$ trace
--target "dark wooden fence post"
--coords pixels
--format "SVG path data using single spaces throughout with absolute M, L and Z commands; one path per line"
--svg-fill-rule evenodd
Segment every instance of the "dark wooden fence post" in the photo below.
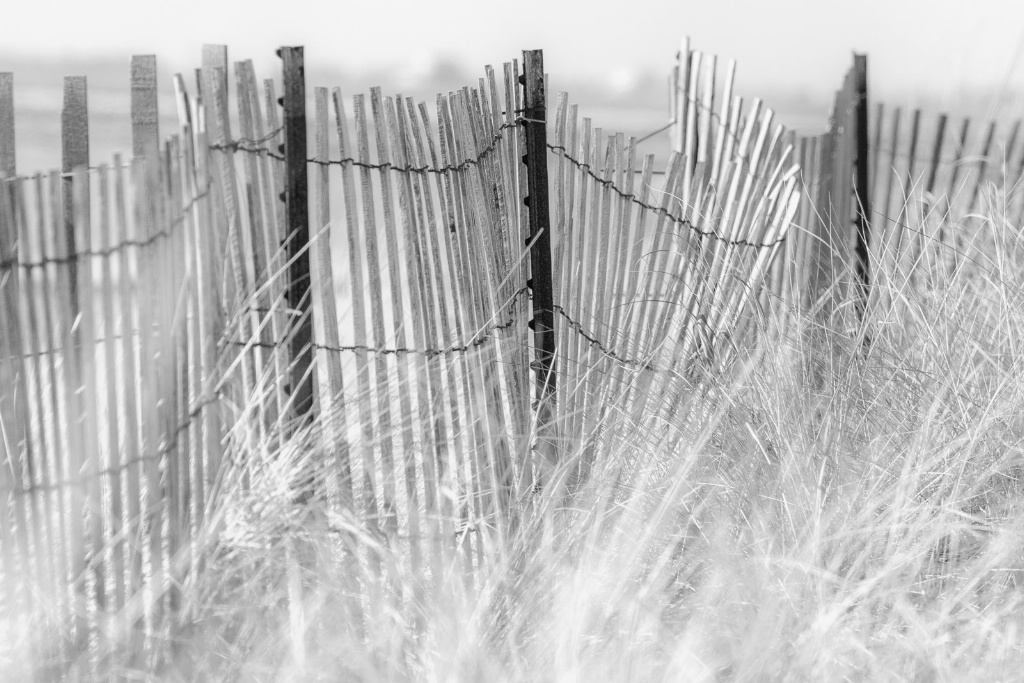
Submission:
M 303 420 L 312 416 L 314 395 L 312 370 L 313 354 L 309 236 L 307 157 L 307 131 L 304 63 L 304 48 L 300 47 L 281 47 L 279 55 L 283 61 L 284 150 L 285 162 L 285 197 L 287 224 L 286 238 L 291 265 L 289 269 L 288 302 L 295 315 L 290 345 L 291 361 L 291 389 L 294 414 Z
M 555 336 L 550 212 L 548 190 L 545 82 L 542 50 L 524 51 L 524 73 L 520 78 L 524 91 L 524 109 L 523 114 L 526 142 L 526 154 L 523 160 L 526 165 L 528 194 L 524 201 L 528 209 L 530 232 L 527 243 L 533 242 L 531 250 L 531 280 L 533 316 L 531 325 L 534 333 L 534 360 L 532 365 L 537 381 L 537 407 L 538 453 L 546 462 L 546 469 L 555 464 L 555 442 L 553 428 L 555 409 L 556 372 L 555 359 L 556 340 Z
M 860 290 L 862 308 L 866 306 L 869 294 L 870 278 L 869 250 L 870 246 L 870 228 L 872 212 L 870 193 L 870 170 L 867 71 L 867 55 L 854 54 L 854 104 L 856 147 L 855 172 L 854 185 L 857 205 L 856 218 L 857 233 L 855 246 L 856 272 Z

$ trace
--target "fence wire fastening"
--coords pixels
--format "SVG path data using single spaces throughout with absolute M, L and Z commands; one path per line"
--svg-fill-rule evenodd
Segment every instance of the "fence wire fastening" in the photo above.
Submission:
M 563 146 L 548 144 L 548 148 L 561 156 L 592 178 L 599 184 L 608 188 L 624 199 L 644 209 L 664 217 L 674 224 L 683 227 L 701 236 L 713 239 L 721 243 L 732 246 L 742 246 L 757 249 L 764 249 L 771 248 L 786 241 L 788 233 L 783 233 L 781 237 L 767 242 L 752 242 L 744 238 L 727 238 L 714 231 L 703 230 L 695 225 L 689 220 L 672 213 L 668 209 L 644 202 L 638 199 L 635 194 L 625 192 L 616 185 L 613 180 L 600 178 L 592 169 L 591 165 L 583 163 L 569 154 Z
M 457 164 L 440 167 L 426 166 L 397 166 L 389 162 L 376 164 L 360 161 L 350 157 L 326 160 L 315 158 L 307 158 L 307 163 L 323 166 L 353 166 L 373 170 L 391 170 L 401 173 L 413 173 L 421 175 L 434 174 L 445 174 L 461 172 L 470 166 L 478 164 L 495 150 L 499 142 L 504 138 L 502 131 L 517 127 L 520 119 L 513 123 L 504 123 L 500 125 L 487 146 L 474 158 L 465 160 Z M 230 152 L 240 152 L 268 156 L 279 161 L 285 161 L 284 155 L 267 148 L 247 144 L 242 139 L 227 143 L 220 143 L 208 145 L 211 150 Z

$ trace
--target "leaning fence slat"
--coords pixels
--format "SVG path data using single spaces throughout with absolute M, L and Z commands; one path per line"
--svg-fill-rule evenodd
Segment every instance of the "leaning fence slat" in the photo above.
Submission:
M 418 119 L 409 99 L 411 125 L 415 138 L 419 165 L 432 167 L 435 191 L 441 208 L 441 214 L 435 214 L 433 201 L 426 202 L 430 245 L 438 291 L 438 328 L 437 342 L 442 350 L 461 344 L 455 322 L 461 302 L 461 291 L 457 285 L 449 226 L 454 227 L 446 174 L 439 171 L 439 163 L 430 121 L 425 102 L 418 105 Z M 444 375 L 448 400 L 451 436 L 447 459 L 439 462 L 438 481 L 452 491 L 458 490 L 459 465 L 464 444 L 462 431 L 467 421 L 459 405 L 457 371 L 465 372 L 465 354 L 459 353 L 450 359 L 441 358 L 446 370 Z M 438 504 L 441 532 L 445 538 L 452 538 L 454 533 L 453 498 L 440 490 Z M 449 439 L 438 439 L 448 445 Z M 439 230 L 444 239 L 439 239 Z
M 736 63 L 735 59 L 729 59 L 726 69 L 726 78 L 723 90 L 718 128 L 715 143 L 715 150 L 710 179 L 710 183 L 716 187 L 720 187 L 723 164 L 728 162 L 724 155 L 728 145 L 727 138 L 732 135 L 732 131 L 728 128 L 731 117 L 731 108 L 733 104 L 733 97 L 732 93 L 735 79 Z
M 480 556 L 482 549 L 471 533 L 472 520 L 481 518 L 481 502 L 475 486 L 478 454 L 483 450 L 486 439 L 484 435 L 480 407 L 476 394 L 475 371 L 476 353 L 460 354 L 463 370 L 462 377 L 462 391 L 465 407 L 467 431 L 465 455 L 457 460 L 456 492 L 458 508 L 458 527 L 456 533 L 456 542 L 462 551 L 464 571 L 468 577 L 473 577 L 474 545 Z M 462 173 L 454 171 L 445 175 L 445 195 L 448 206 L 446 217 L 450 228 L 446 232 L 449 257 L 449 266 L 453 274 L 453 281 L 459 282 L 461 305 L 454 309 L 455 331 L 460 344 L 476 331 L 473 299 L 475 295 L 468 272 L 465 232 L 466 221 L 463 194 Z M 438 115 L 440 160 L 444 168 L 456 167 L 458 158 L 450 102 L 451 98 L 438 95 L 436 104 Z
M 686 129 L 683 153 L 687 161 L 684 167 L 683 183 L 687 193 L 692 182 L 693 170 L 698 152 L 698 146 L 707 145 L 707 140 L 697 140 L 697 111 L 700 105 L 698 99 L 698 84 L 700 76 L 700 68 L 702 53 L 698 51 L 692 51 L 690 57 L 688 84 L 686 96 L 687 102 Z
M 474 194 L 474 187 L 467 168 L 468 159 L 472 158 L 466 150 L 467 134 L 462 118 L 462 93 L 449 93 L 446 103 L 440 110 L 448 141 L 449 160 L 445 165 L 458 165 L 461 169 L 454 174 L 454 193 L 458 226 L 456 233 L 458 240 L 458 264 L 467 292 L 465 312 L 465 327 L 467 336 L 483 335 L 489 318 L 487 307 L 487 292 L 482 290 L 486 282 L 480 269 L 487 264 L 478 244 L 479 238 L 472 229 L 478 210 Z M 472 354 L 468 362 L 470 370 L 467 382 L 470 407 L 479 402 L 471 421 L 474 440 L 474 450 L 467 460 L 469 469 L 467 491 L 474 509 L 466 508 L 466 515 L 474 514 L 476 520 L 488 519 L 493 507 L 489 496 L 494 490 L 494 486 L 486 485 L 492 471 L 487 463 L 494 462 L 493 444 L 488 433 L 493 426 L 490 418 L 492 406 L 488 403 L 486 388 L 481 377 L 486 360 L 485 348 L 490 346 L 484 337 L 480 351 Z M 477 567 L 482 569 L 484 565 L 484 539 L 482 533 L 471 533 L 467 517 L 464 543 L 475 550 Z
M 272 306 L 274 285 L 270 284 L 269 261 L 277 245 L 267 241 L 268 230 L 264 224 L 264 209 L 273 209 L 263 203 L 273 194 L 263 184 L 268 175 L 260 173 L 261 153 L 264 148 L 263 133 L 257 133 L 255 119 L 259 114 L 259 98 L 256 92 L 256 84 L 251 61 L 235 63 L 235 67 L 239 128 L 242 139 L 253 141 L 243 154 L 245 214 L 248 218 L 249 233 L 245 251 L 247 266 L 252 268 L 253 305 L 259 312 L 251 318 L 256 338 L 265 345 L 280 337 L 275 336 L 274 315 L 269 313 Z M 263 389 L 263 379 L 258 379 L 260 399 L 258 403 L 260 425 L 278 420 L 284 396 L 279 382 L 273 381 L 274 388 Z M 258 378 L 266 376 L 267 368 L 272 366 L 276 376 L 284 368 L 276 349 L 260 348 L 255 355 Z
M 449 469 L 449 435 L 446 417 L 458 420 L 451 410 L 450 393 L 447 402 L 442 368 L 448 361 L 443 354 L 422 354 L 429 378 L 429 424 L 424 426 L 425 442 L 431 444 L 432 448 L 424 450 L 423 459 L 425 505 L 429 543 L 436 578 L 444 572 L 443 555 L 445 533 L 444 514 L 442 507 L 444 479 Z M 412 182 L 414 203 L 417 208 L 417 228 L 416 240 L 420 255 L 418 266 L 423 286 L 421 293 L 423 302 L 424 348 L 444 349 L 440 331 L 445 313 L 435 287 L 442 288 L 442 261 L 440 255 L 431 186 L 426 173 L 410 173 L 409 178 Z M 404 102 L 397 100 L 399 126 L 403 141 L 405 160 L 410 167 L 430 168 L 425 154 L 414 101 L 408 97 Z
M 467 87 L 455 94 L 454 105 L 457 153 L 466 163 L 464 196 L 467 215 L 472 216 L 478 227 L 467 234 L 467 252 L 470 256 L 473 276 L 478 283 L 476 300 L 478 316 L 476 330 L 488 341 L 491 336 L 496 337 L 497 305 L 493 291 L 498 263 L 495 245 L 496 215 L 490 200 L 489 178 L 478 162 L 482 157 L 478 132 L 474 128 L 473 112 L 480 110 L 479 101 Z M 506 520 L 506 494 L 511 484 L 511 449 L 498 372 L 498 343 L 483 343 L 479 357 L 477 378 L 486 403 L 486 425 L 491 437 L 487 440 L 485 453 L 481 453 L 479 486 L 484 507 L 483 512 L 492 527 L 503 533 Z

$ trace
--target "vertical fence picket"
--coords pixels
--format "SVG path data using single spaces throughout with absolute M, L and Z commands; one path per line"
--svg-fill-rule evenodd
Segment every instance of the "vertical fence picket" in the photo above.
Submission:
M 342 509 L 352 509 L 351 469 L 349 461 L 346 410 L 341 360 L 341 347 L 335 298 L 335 291 L 330 240 L 332 228 L 330 200 L 328 94 L 327 88 L 316 88 L 314 94 L 315 101 L 316 161 L 316 191 L 317 205 L 316 230 L 311 243 L 314 263 L 313 278 L 314 334 L 320 338 L 313 341 L 319 346 L 316 354 L 321 359 L 319 365 L 324 371 L 320 377 L 322 418 L 330 447 L 334 455 L 335 476 L 338 488 L 338 501 Z
M 42 254 L 41 242 L 46 224 L 46 192 L 41 174 L 7 186 L 0 185 L 0 192 L 23 190 L 22 199 L 15 199 L 16 216 L 11 216 L 6 208 L 0 209 L 5 221 L 14 218 L 17 234 L 18 274 L 20 278 L 21 320 L 17 323 L 24 331 L 18 344 L 18 330 L 12 330 L 10 337 L 14 348 L 20 347 L 27 368 L 32 365 L 31 384 L 25 387 L 32 399 L 29 406 L 35 418 L 36 428 L 28 431 L 29 483 L 33 498 L 41 499 L 41 509 L 35 523 L 36 535 L 35 551 L 40 554 L 39 574 L 42 592 L 49 604 L 41 605 L 38 627 L 51 644 L 60 641 L 56 636 L 64 622 L 63 588 L 66 584 L 66 566 L 64 562 L 63 510 L 59 500 L 63 484 L 53 463 L 61 454 L 61 445 L 53 438 L 58 422 L 47 417 L 55 417 L 53 404 L 48 403 L 46 386 L 53 388 L 57 376 L 53 369 L 56 351 L 50 335 L 49 321 L 43 316 L 50 291 L 45 282 L 45 258 Z M 41 645 L 36 655 L 40 660 L 39 672 L 45 672 L 48 664 L 56 663 L 50 646 Z M 0 261 L 6 257 L 6 250 L 0 250 Z
M 399 410 L 399 422 L 403 447 L 401 467 L 396 461 L 392 475 L 390 500 L 396 505 L 395 513 L 387 521 L 392 542 L 397 542 L 399 530 L 418 535 L 419 530 L 410 528 L 412 521 L 418 522 L 418 516 L 413 512 L 414 504 L 408 500 L 408 489 L 404 500 L 398 492 L 398 473 L 402 472 L 403 481 L 414 473 L 416 445 L 414 441 L 411 396 L 413 390 L 409 375 L 410 360 L 408 354 L 409 344 L 405 321 L 405 306 L 402 295 L 403 283 L 398 230 L 394 214 L 395 196 L 391 173 L 381 173 L 381 190 L 387 266 L 390 283 L 390 297 L 392 317 L 391 332 L 395 345 L 397 387 Z M 379 165 L 392 164 L 391 150 L 385 123 L 385 102 L 379 88 L 372 88 L 371 93 L 371 104 Z M 418 545 L 418 539 L 410 539 L 412 545 Z
M 463 332 L 467 341 L 481 333 L 481 296 L 479 288 L 483 281 L 473 269 L 481 264 L 479 258 L 473 253 L 471 227 L 471 210 L 468 194 L 463 136 L 458 120 L 460 116 L 454 93 L 449 93 L 447 99 L 439 96 L 438 107 L 443 134 L 441 141 L 442 160 L 445 165 L 459 168 L 452 175 L 452 192 L 456 225 L 454 232 L 456 245 L 454 250 L 458 272 L 466 292 L 463 309 Z M 464 388 L 469 409 L 473 446 L 466 455 L 466 471 L 465 501 L 460 512 L 462 519 L 458 533 L 470 568 L 475 557 L 476 567 L 482 570 L 484 549 L 482 539 L 483 524 L 489 504 L 485 499 L 485 492 L 479 484 L 486 471 L 487 452 L 491 445 L 487 432 L 488 409 L 479 377 L 479 367 L 484 351 L 479 348 L 469 348 L 467 355 Z
M 439 246 L 437 242 L 431 187 L 424 173 L 411 170 L 404 174 L 412 188 L 412 199 L 416 210 L 413 216 L 416 232 L 413 238 L 414 263 L 420 283 L 421 317 L 423 348 L 421 372 L 425 370 L 429 382 L 425 397 L 429 409 L 421 412 L 426 414 L 428 422 L 422 426 L 424 443 L 423 466 L 425 523 L 435 581 L 443 574 L 441 493 L 449 455 L 445 393 L 441 369 L 447 361 L 439 336 L 439 319 L 444 313 L 438 310 L 436 286 L 441 282 Z M 416 108 L 412 99 L 395 98 L 405 166 L 410 169 L 428 169 L 416 121 Z
M 437 158 L 446 172 L 439 176 L 440 193 L 443 197 L 445 250 L 451 280 L 452 304 L 452 345 L 461 349 L 465 343 L 465 350 L 456 355 L 457 363 L 452 369 L 452 373 L 460 370 L 461 383 L 452 392 L 461 393 L 463 410 L 462 431 L 459 435 L 462 448 L 456 447 L 451 480 L 454 502 L 458 507 L 452 511 L 451 521 L 458 525 L 454 533 L 458 550 L 462 552 L 462 567 L 467 577 L 473 577 L 473 553 L 470 516 L 478 512 L 478 501 L 468 473 L 474 468 L 474 453 L 481 448 L 480 424 L 471 376 L 476 351 L 468 342 L 472 325 L 470 314 L 472 293 L 465 285 L 462 231 L 464 227 L 462 216 L 461 190 L 456 169 L 453 132 L 447 98 L 438 94 L 436 102 L 438 134 Z M 425 126 L 429 120 L 423 107 L 420 114 Z M 435 160 L 435 151 L 431 146 L 431 158 Z M 455 384 L 455 375 L 449 377 Z
M 381 484 L 376 484 L 376 461 L 369 459 L 373 452 L 364 451 L 364 502 L 371 530 L 381 530 L 391 539 L 397 532 L 397 520 L 392 410 L 391 405 L 392 386 L 387 354 L 377 353 L 375 357 L 376 410 L 379 429 Z M 378 230 L 376 218 L 376 206 L 369 141 L 369 128 L 363 96 L 357 95 L 353 102 L 356 134 L 361 180 L 363 219 L 365 229 L 372 335 L 374 348 L 387 348 L 388 342 L 385 331 L 382 267 L 378 246 Z
M 26 460 L 29 432 L 26 422 L 24 362 L 18 317 L 19 302 L 18 251 L 15 202 L 21 200 L 21 180 L 0 180 L 0 294 L 0 329 L 11 332 L 0 335 L 0 381 L 7 390 L 0 394 L 0 419 L 6 431 L 0 441 L 0 456 L 4 465 L 0 481 L 0 545 L 2 545 L 7 594 L 4 606 L 12 614 L 19 614 L 24 621 L 31 623 L 35 603 L 30 593 L 19 586 L 18 576 L 34 576 L 37 569 L 32 562 L 28 509 L 35 494 L 31 491 L 31 461 Z M 23 655 L 30 661 L 34 654 L 30 641 L 25 641 L 30 649 Z M 25 675 L 31 676 L 31 662 Z M 26 463 L 29 471 L 24 471 Z

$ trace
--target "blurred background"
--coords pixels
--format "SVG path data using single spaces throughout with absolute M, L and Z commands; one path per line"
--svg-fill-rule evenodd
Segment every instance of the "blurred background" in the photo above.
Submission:
M 552 96 L 563 89 L 598 126 L 640 136 L 663 126 L 668 120 L 668 80 L 682 36 L 689 35 L 694 49 L 738 60 L 736 92 L 746 98 L 761 97 L 778 114 L 778 121 L 802 133 L 817 133 L 825 128 L 831 100 L 855 51 L 869 54 L 870 98 L 890 105 L 919 106 L 931 112 L 1012 119 L 1024 114 L 1024 4 L 1017 0 L 906 2 L 871 0 L 844 3 L 818 0 L 743 0 L 711 2 L 652 0 L 577 3 L 530 0 L 502 4 L 455 0 L 404 2 L 183 0 L 156 2 L 133 0 L 35 0 L 5 7 L 0 70 L 14 72 L 19 174 L 60 166 L 61 81 L 65 75 L 87 75 L 89 84 L 91 155 L 94 160 L 108 159 L 114 151 L 130 151 L 129 58 L 131 54 L 157 54 L 160 73 L 162 131 L 169 132 L 176 124 L 171 75 L 181 71 L 191 86 L 203 43 L 228 44 L 230 61 L 253 58 L 259 78 L 280 75 L 274 49 L 282 44 L 306 46 L 307 86 L 340 86 L 347 96 L 380 84 L 386 93 L 410 95 L 433 104 L 435 93 L 477 82 L 485 64 L 501 65 L 531 48 L 543 48 Z

